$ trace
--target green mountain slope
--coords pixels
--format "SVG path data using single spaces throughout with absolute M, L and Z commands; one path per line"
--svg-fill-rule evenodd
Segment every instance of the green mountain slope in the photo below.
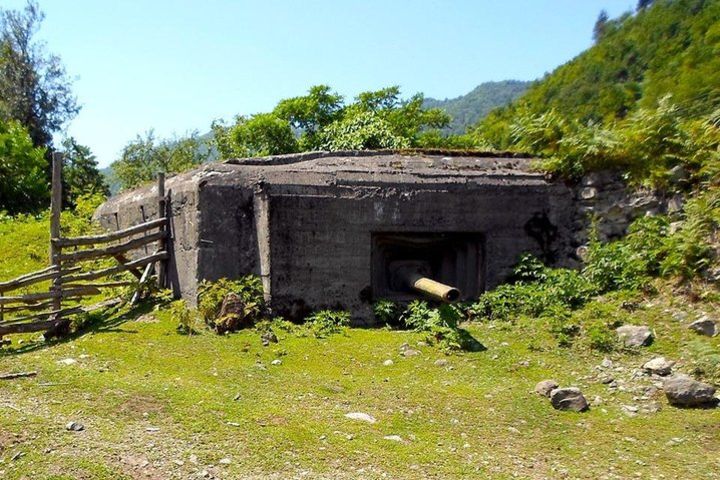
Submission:
M 493 112 L 483 123 L 482 129 L 494 140 L 508 130 L 502 126 L 519 111 L 537 114 L 553 109 L 565 117 L 584 121 L 605 122 L 625 116 L 639 107 L 654 107 L 663 96 L 671 94 L 674 103 L 681 106 L 684 114 L 691 116 L 707 113 L 720 106 L 720 0 L 656 0 L 652 5 L 634 14 L 626 14 L 605 24 L 596 44 L 569 62 L 561 66 L 531 87 L 519 100 L 510 106 Z
M 427 98 L 424 103 L 425 108 L 440 108 L 452 116 L 452 120 L 446 131 L 447 133 L 458 134 L 465 133 L 468 127 L 474 125 L 488 114 L 493 109 L 510 104 L 527 90 L 531 82 L 511 80 L 496 82 L 484 82 L 467 94 L 455 98 L 440 100 L 432 98 Z

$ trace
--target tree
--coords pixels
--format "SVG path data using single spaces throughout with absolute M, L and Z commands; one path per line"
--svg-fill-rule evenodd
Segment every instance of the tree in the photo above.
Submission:
M 52 141 L 52 135 L 61 129 L 64 124 L 76 116 L 80 109 L 71 90 L 71 83 L 58 56 L 47 52 L 44 44 L 34 39 L 45 16 L 35 1 L 29 0 L 23 11 L 0 10 L 0 99 L 2 99 L 1 113 L 3 118 L 16 120 L 26 127 L 35 146 L 49 146 Z
M 46 162 L 44 158 L 45 152 L 43 148 L 34 147 L 31 139 L 26 129 L 16 121 L 0 122 L 0 209 L 12 214 L 34 212 L 46 207 L 49 200 L 49 190 L 45 174 Z
M 640 11 L 650 6 L 651 6 L 654 1 L 655 0 L 638 0 L 637 6 L 635 10 Z
M 106 197 L 110 194 L 110 190 L 98 168 L 96 158 L 91 152 L 89 148 L 78 143 L 72 136 L 63 141 L 62 146 L 64 164 L 63 171 L 64 206 L 75 207 L 79 197 L 90 194 L 95 195 L 99 194 Z
M 596 43 L 602 38 L 606 31 L 609 18 L 607 11 L 603 9 L 599 14 L 594 26 L 593 31 L 593 38 Z
M 220 153 L 223 158 L 230 158 L 284 154 L 298 151 L 298 141 L 295 136 L 289 122 L 273 114 L 257 114 L 249 117 L 237 116 L 235 125 L 227 127 L 217 122 L 213 124 L 215 142 Z
M 341 118 L 343 109 L 343 97 L 336 93 L 332 92 L 330 87 L 326 85 L 318 85 L 310 88 L 308 95 L 285 99 L 279 102 L 273 112 L 277 117 L 288 121 L 292 128 L 300 132 L 299 144 L 302 150 L 310 150 L 317 149 L 320 144 L 316 134 L 324 127 Z
M 383 149 L 396 149 L 407 148 L 411 145 L 407 139 L 395 134 L 390 125 L 375 112 L 370 111 L 357 114 L 332 123 L 321 132 L 322 149 L 331 151 L 348 150 Z
M 170 173 L 182 172 L 212 159 L 213 153 L 206 143 L 195 132 L 184 138 L 168 140 L 157 140 L 153 131 L 148 131 L 143 138 L 140 134 L 124 148 L 120 159 L 114 162 L 111 167 L 122 188 L 132 188 L 156 178 L 159 172 Z

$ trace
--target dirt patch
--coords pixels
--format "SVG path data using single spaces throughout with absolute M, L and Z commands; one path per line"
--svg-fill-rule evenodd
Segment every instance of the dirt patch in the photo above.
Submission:
M 164 413 L 166 408 L 165 403 L 152 396 L 137 395 L 129 398 L 120 405 L 119 410 L 120 412 L 134 417 L 137 416 L 141 416 L 144 414 L 155 414 Z

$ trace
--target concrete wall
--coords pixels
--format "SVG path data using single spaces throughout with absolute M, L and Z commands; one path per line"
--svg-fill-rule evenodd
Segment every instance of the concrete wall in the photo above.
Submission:
M 495 287 L 506 278 L 523 252 L 543 253 L 540 244 L 527 233 L 526 224 L 536 215 L 547 214 L 549 222 L 558 227 L 559 232 L 549 248 L 566 252 L 567 227 L 571 217 L 571 191 L 562 185 L 461 185 L 449 185 L 397 186 L 393 188 L 332 186 L 324 187 L 272 186 L 269 190 L 272 298 L 273 307 L 281 314 L 299 318 L 310 311 L 325 307 L 350 309 L 358 321 L 371 321 L 371 298 L 368 294 L 371 284 L 371 232 L 470 232 L 484 234 L 486 243 L 484 278 L 487 288 Z

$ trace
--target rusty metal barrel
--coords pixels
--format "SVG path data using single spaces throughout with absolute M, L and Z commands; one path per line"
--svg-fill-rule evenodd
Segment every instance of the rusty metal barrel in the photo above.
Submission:
M 441 283 L 417 273 L 408 273 L 406 277 L 406 281 L 411 288 L 436 300 L 448 303 L 456 301 L 460 298 L 460 292 L 457 288 Z

